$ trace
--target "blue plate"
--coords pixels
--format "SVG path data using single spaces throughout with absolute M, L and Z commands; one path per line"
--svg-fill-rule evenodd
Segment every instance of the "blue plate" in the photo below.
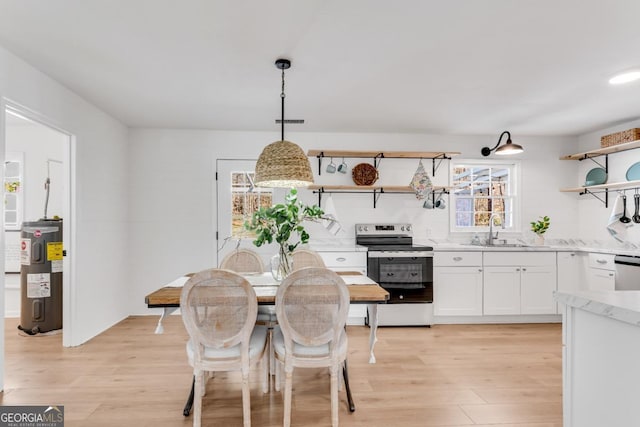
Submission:
M 607 179 L 607 174 L 604 168 L 595 168 L 590 170 L 587 174 L 585 178 L 585 185 L 589 186 L 592 185 L 598 185 L 606 183 Z
M 627 181 L 631 181 L 640 180 L 640 162 L 638 162 L 629 167 L 629 168 L 626 173 L 626 177 Z

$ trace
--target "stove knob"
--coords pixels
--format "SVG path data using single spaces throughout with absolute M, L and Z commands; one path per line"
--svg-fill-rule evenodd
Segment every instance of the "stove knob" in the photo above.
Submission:
M 407 231 L 411 231 L 412 228 L 411 225 L 407 225 L 406 230 Z
M 403 226 L 401 226 L 401 231 L 405 231 L 405 227 Z
M 399 296 L 399 299 L 403 300 L 404 298 L 404 297 L 401 293 Z
M 367 230 L 368 232 L 368 228 L 366 225 L 364 228 L 365 233 Z

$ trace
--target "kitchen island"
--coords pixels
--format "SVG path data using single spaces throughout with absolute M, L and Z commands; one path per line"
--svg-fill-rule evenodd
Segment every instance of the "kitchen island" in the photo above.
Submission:
M 640 291 L 597 291 L 555 292 L 555 298 L 563 308 L 563 414 L 565 427 L 626 427 L 639 424 L 640 408 L 638 404 L 640 381 Z

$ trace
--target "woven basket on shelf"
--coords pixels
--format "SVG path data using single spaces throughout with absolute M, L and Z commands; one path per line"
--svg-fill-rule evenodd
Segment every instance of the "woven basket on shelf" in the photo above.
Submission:
M 601 147 L 604 148 L 633 141 L 640 140 L 640 128 L 635 128 L 627 130 L 607 135 L 601 137 Z
M 378 177 L 378 172 L 376 168 L 370 164 L 366 163 L 360 163 L 352 168 L 352 179 L 356 185 L 373 185 L 377 181 Z

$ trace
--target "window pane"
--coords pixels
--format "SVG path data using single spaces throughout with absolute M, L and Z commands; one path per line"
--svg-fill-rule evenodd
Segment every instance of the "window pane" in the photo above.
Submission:
M 261 207 L 270 207 L 272 204 L 272 190 L 268 188 L 257 188 L 252 186 L 254 173 L 252 171 L 243 171 L 241 172 L 232 172 L 231 177 L 231 236 L 234 238 L 255 238 L 255 233 L 249 231 L 244 228 L 244 223 L 250 219 L 254 213 Z
M 459 229 L 470 228 L 484 228 L 489 226 L 489 218 L 494 214 L 499 214 L 501 218 L 499 225 L 504 221 L 504 227 L 513 227 L 514 214 L 513 209 L 515 196 L 512 192 L 512 184 L 514 165 L 508 164 L 475 164 L 471 163 L 462 165 L 454 165 L 452 177 L 452 194 L 455 211 L 455 227 Z

